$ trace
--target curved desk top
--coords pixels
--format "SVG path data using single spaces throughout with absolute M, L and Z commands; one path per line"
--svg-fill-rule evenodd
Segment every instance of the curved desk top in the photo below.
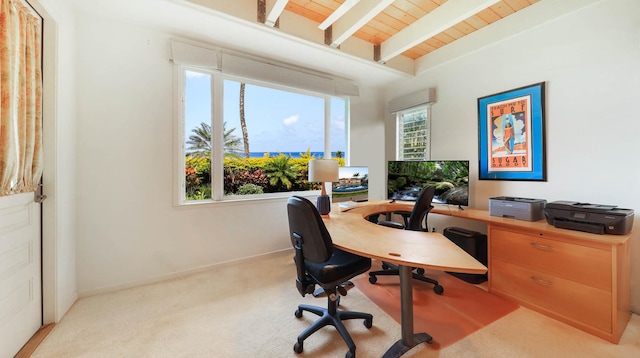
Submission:
M 379 225 L 370 222 L 365 218 L 371 214 L 388 212 L 398 210 L 411 210 L 413 205 L 405 203 L 391 203 L 386 201 L 366 203 L 345 211 L 340 211 L 338 207 L 334 206 L 329 217 L 324 218 L 325 225 L 330 233 L 334 245 L 344 250 L 363 256 L 386 261 L 394 264 L 445 271 L 479 274 L 487 273 L 487 268 L 440 233 L 400 230 Z

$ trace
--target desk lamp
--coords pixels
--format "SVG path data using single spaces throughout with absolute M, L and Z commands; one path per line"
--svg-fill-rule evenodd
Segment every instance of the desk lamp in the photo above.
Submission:
M 309 161 L 308 173 L 309 172 L 308 182 L 322 182 L 322 187 L 321 194 L 317 199 L 316 207 L 321 215 L 328 215 L 330 211 L 330 199 L 326 192 L 325 182 L 334 182 L 339 181 L 338 162 L 330 159 L 324 159 L 318 160 L 314 159 Z

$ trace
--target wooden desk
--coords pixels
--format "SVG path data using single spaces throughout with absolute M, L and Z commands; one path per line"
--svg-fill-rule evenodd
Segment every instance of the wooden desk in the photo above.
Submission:
M 618 342 L 631 316 L 630 303 L 630 240 L 633 234 L 619 235 L 602 235 L 557 228 L 542 220 L 534 222 L 491 216 L 488 211 L 468 208 L 462 211 L 456 207 L 437 206 L 429 213 L 480 221 L 487 224 L 488 246 L 488 286 L 490 292 L 511 299 L 522 305 L 614 343 Z M 413 202 L 396 202 L 393 210 L 411 210 Z M 367 203 L 365 205 L 375 207 L 389 201 Z
M 425 333 L 414 334 L 413 327 L 412 267 L 446 271 L 481 274 L 487 272 L 487 268 L 441 234 L 437 233 L 400 230 L 374 224 L 365 219 L 366 216 L 377 213 L 387 212 L 399 209 L 401 204 L 381 202 L 377 203 L 367 203 L 343 212 L 335 204 L 329 217 L 323 219 L 330 234 L 334 245 L 342 249 L 359 255 L 389 262 L 399 266 L 401 293 L 401 321 L 402 339 L 398 341 L 387 351 L 383 357 L 398 357 L 419 343 L 431 341 L 431 337 Z M 403 209 L 407 204 L 402 204 Z

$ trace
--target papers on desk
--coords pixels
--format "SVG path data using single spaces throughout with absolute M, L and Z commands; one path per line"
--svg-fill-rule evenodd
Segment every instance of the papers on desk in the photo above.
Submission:
M 357 207 L 357 203 L 355 202 L 350 201 L 346 201 L 344 202 L 339 202 L 338 204 L 341 212 L 342 211 L 347 211 L 349 210 Z

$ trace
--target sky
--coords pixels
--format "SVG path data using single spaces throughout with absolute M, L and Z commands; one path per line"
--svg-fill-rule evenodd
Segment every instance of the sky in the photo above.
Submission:
M 339 177 L 342 178 L 352 178 L 354 173 L 358 173 L 360 178 L 365 177 L 363 176 L 368 175 L 368 167 L 356 166 L 347 166 L 343 167 L 339 167 Z
M 247 84 L 245 90 L 245 115 L 251 152 L 305 152 L 309 149 L 313 152 L 322 152 L 324 141 L 324 98 Z M 211 104 L 210 75 L 191 72 L 187 72 L 186 89 L 186 116 L 185 139 L 190 135 L 192 129 L 199 126 L 201 122 L 210 123 Z M 239 82 L 224 80 L 224 119 L 226 123 L 226 129 L 236 128 L 233 133 L 238 139 L 242 137 L 239 116 Z M 346 101 L 336 97 L 331 102 L 331 127 L 332 137 L 331 150 L 345 152 L 346 145 L 345 114 Z

